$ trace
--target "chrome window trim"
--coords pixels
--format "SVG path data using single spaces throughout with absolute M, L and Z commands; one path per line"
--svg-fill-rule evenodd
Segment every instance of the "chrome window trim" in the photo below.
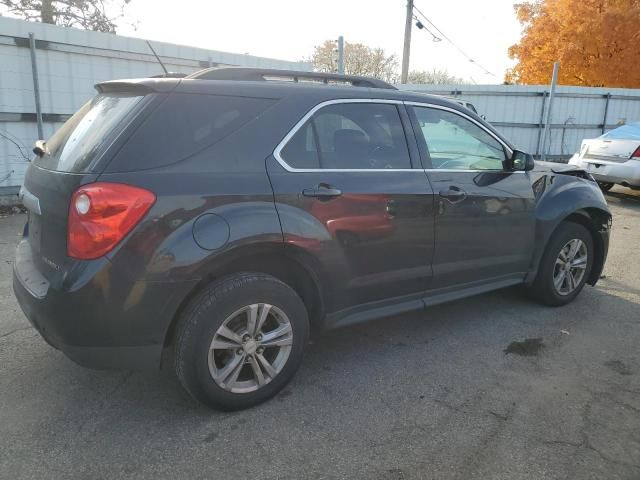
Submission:
M 352 98 L 354 99 L 334 99 L 321 102 L 315 106 L 300 119 L 275 148 L 273 155 L 280 165 L 286 170 L 290 172 L 310 173 L 329 172 L 341 172 L 345 173 L 350 172 L 423 172 L 423 169 L 418 168 L 402 169 L 320 169 L 322 168 L 313 169 L 295 168 L 290 166 L 281 156 L 281 152 L 291 139 L 306 122 L 309 118 L 319 110 L 329 105 L 351 103 L 369 103 L 404 105 L 403 100 L 377 99 Z
M 500 143 L 506 150 L 510 155 L 513 155 L 513 149 L 506 144 L 505 142 L 479 122 L 470 116 L 456 109 L 441 105 L 420 102 L 410 101 L 406 101 L 402 103 L 406 104 L 405 105 L 421 107 L 432 108 L 447 111 L 458 115 L 470 121 L 479 127 Z M 437 169 L 426 169 L 429 170 L 439 170 Z M 481 170 L 484 171 L 490 171 L 488 170 Z
M 399 172 L 464 172 L 471 173 L 496 172 L 504 170 L 448 169 L 419 168 L 401 169 L 323 169 L 319 168 L 315 169 L 296 168 L 292 167 L 282 158 L 281 153 L 284 148 L 291 139 L 306 122 L 312 116 L 318 111 L 323 108 L 330 105 L 350 103 L 373 103 L 403 105 L 432 108 L 448 111 L 461 116 L 474 123 L 496 140 L 512 155 L 513 151 L 507 144 L 480 123 L 468 115 L 453 108 L 435 104 L 411 101 L 384 99 L 348 98 L 350 99 L 335 99 L 324 101 L 316 105 L 307 112 L 292 128 L 278 144 L 274 150 L 273 155 L 280 165 L 288 172 L 301 173 L 340 172 L 346 173 L 351 172 L 384 172 L 388 173 Z M 527 173 L 523 171 L 514 171 L 510 173 Z
M 528 173 L 522 170 L 515 170 L 511 171 L 502 169 L 503 170 L 491 169 L 441 169 L 431 168 L 429 169 L 425 169 L 422 171 L 429 172 L 438 172 L 451 173 L 455 172 L 470 173 L 507 173 L 512 174 L 521 173 Z

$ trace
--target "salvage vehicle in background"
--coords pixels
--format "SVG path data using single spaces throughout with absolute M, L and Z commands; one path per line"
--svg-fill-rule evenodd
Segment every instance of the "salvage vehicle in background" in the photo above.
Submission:
M 159 367 L 162 358 L 170 358 L 183 387 L 204 404 L 225 409 L 245 408 L 268 399 L 281 390 L 299 368 L 310 333 L 410 311 L 513 285 L 523 285 L 544 305 L 561 306 L 573 301 L 585 285 L 597 283 L 606 258 L 611 218 L 604 196 L 591 176 L 581 170 L 557 165 L 538 165 L 471 110 L 441 97 L 404 92 L 376 79 L 318 73 L 214 67 L 181 79 L 170 78 L 111 81 L 96 85 L 99 93 L 46 142 L 39 140 L 20 195 L 30 215 L 14 263 L 14 292 L 28 319 L 49 343 L 81 365 L 99 368 Z
M 616 184 L 635 189 L 640 189 L 640 121 L 621 126 L 604 134 L 597 138 L 583 140 L 579 152 L 570 159 L 569 164 L 574 165 L 587 171 L 595 178 L 602 189 L 608 191 Z

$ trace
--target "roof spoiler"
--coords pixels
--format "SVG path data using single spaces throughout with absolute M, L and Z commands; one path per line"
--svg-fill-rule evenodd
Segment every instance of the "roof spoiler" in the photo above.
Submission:
M 143 95 L 155 92 L 168 92 L 174 90 L 181 79 L 166 78 L 150 78 L 134 79 L 114 80 L 97 83 L 94 87 L 100 93 L 115 93 L 119 92 L 128 93 L 133 93 Z
M 352 75 L 344 75 L 329 73 L 288 70 L 252 68 L 240 67 L 214 67 L 202 70 L 185 77 L 189 79 L 218 80 L 257 81 L 287 81 L 298 82 L 321 83 L 331 85 L 337 85 L 346 84 L 358 87 L 389 89 L 397 90 L 395 86 L 375 78 Z

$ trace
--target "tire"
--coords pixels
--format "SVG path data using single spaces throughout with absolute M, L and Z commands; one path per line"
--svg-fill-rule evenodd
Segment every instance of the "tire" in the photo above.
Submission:
M 181 316 L 177 327 L 175 351 L 175 371 L 183 387 L 197 400 L 210 407 L 223 410 L 237 410 L 254 406 L 274 396 L 291 380 L 301 363 L 309 332 L 308 314 L 301 299 L 292 288 L 272 276 L 256 273 L 240 273 L 225 277 L 209 285 L 190 302 Z M 251 312 L 255 312 L 253 325 L 259 324 L 265 308 L 267 312 L 261 329 L 253 329 L 254 336 L 249 336 Z M 269 362 L 271 375 L 262 362 L 265 358 Z M 258 338 L 266 344 L 281 343 L 277 346 L 262 346 Z M 262 384 L 257 370 L 262 372 Z M 280 337 L 278 332 L 287 332 Z
M 594 252 L 593 239 L 591 233 L 582 225 L 571 222 L 562 222 L 551 237 L 543 254 L 535 280 L 530 289 L 531 295 L 540 303 L 550 306 L 564 306 L 574 300 L 584 286 L 593 266 Z M 553 281 L 561 279 L 563 266 L 561 256 L 561 251 L 566 254 L 569 243 L 577 241 L 582 242 L 586 256 L 584 264 L 584 272 L 572 289 L 566 271 L 560 290 Z M 577 280 L 577 272 L 583 269 L 575 267 L 571 269 L 571 277 Z M 582 249 L 581 245 L 575 259 L 576 265 L 583 256 L 577 257 Z M 578 245 L 577 242 L 570 245 Z
M 605 192 L 610 190 L 615 185 L 614 183 L 606 182 L 597 182 L 601 190 L 605 191 Z

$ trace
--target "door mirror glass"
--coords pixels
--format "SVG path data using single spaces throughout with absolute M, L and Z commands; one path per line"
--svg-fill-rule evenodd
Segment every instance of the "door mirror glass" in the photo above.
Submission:
M 518 171 L 529 171 L 534 169 L 535 163 L 532 155 L 521 151 L 515 150 L 513 153 L 511 160 L 512 169 Z

